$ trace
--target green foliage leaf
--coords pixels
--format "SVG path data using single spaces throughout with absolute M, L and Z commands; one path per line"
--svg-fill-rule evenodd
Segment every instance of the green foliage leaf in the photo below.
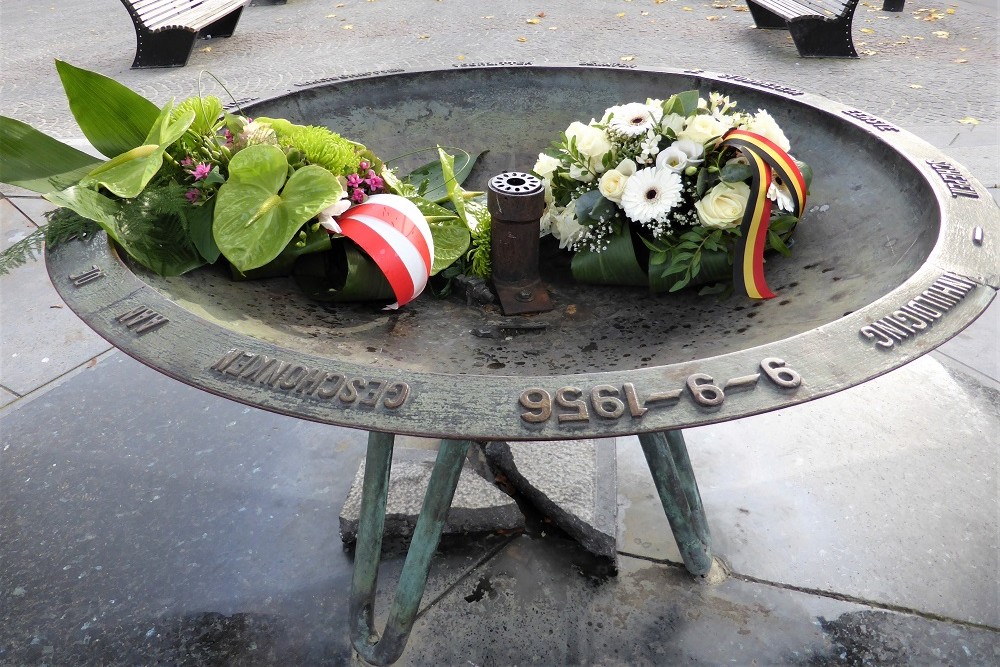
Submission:
M 445 175 L 440 155 L 445 152 L 439 147 L 439 159 L 421 166 L 415 169 L 401 179 L 402 183 L 411 185 L 420 189 L 421 183 L 426 181 L 426 187 L 422 190 L 421 195 L 430 201 L 436 203 L 444 202 L 450 198 L 449 184 L 462 185 L 477 161 L 485 153 L 480 153 L 474 156 L 463 150 L 448 148 L 456 151 L 456 155 L 452 156 L 452 170 L 450 175 Z
M 15 119 L 0 116 L 0 182 L 16 185 L 39 193 L 46 193 L 65 189 L 75 184 L 95 167 L 100 161 L 91 156 L 46 135 Z
M 578 251 L 574 256 L 571 263 L 572 276 L 578 281 L 592 284 L 638 286 L 644 286 L 649 282 L 636 257 L 630 233 L 626 228 L 609 237 L 609 245 L 604 251 L 597 253 L 587 250 Z
M 452 264 L 465 254 L 469 248 L 471 239 L 469 230 L 463 225 L 443 225 L 433 224 L 430 228 L 434 243 L 434 256 L 430 275 L 435 275 Z
M 795 160 L 796 165 L 798 166 L 806 186 L 806 191 L 808 194 L 813 178 L 813 172 L 810 166 L 806 163 L 801 161 Z
M 663 105 L 665 114 L 675 113 L 686 117 L 695 113 L 698 108 L 698 101 L 700 96 L 698 90 L 692 90 L 672 95 Z
M 140 193 L 159 171 L 162 165 L 164 152 L 187 131 L 194 119 L 194 113 L 190 111 L 181 115 L 175 120 L 171 120 L 171 105 L 167 104 L 163 109 L 145 138 L 143 145 L 130 149 L 99 166 L 82 179 L 80 185 L 87 187 L 101 186 L 118 196 L 124 198 L 134 198 Z
M 114 80 L 94 72 L 72 66 L 65 62 L 56 59 L 56 67 L 64 88 L 70 108 L 82 132 L 94 147 L 107 157 L 114 157 L 144 143 L 144 139 L 157 119 L 159 111 L 156 105 Z
M 153 272 L 166 276 L 179 275 L 204 264 L 204 260 L 189 238 L 186 227 L 181 217 L 176 215 L 158 216 L 147 216 L 140 213 L 147 208 L 141 201 L 132 205 L 114 200 L 84 187 L 75 186 L 61 192 L 48 193 L 44 197 L 53 203 L 70 209 L 83 217 L 97 222 L 107 233 L 128 255 Z
M 339 199 L 343 191 L 337 178 L 324 168 L 313 165 L 300 168 L 285 182 L 287 167 L 284 153 L 275 146 L 257 145 L 246 148 L 235 155 L 229 164 L 229 180 L 219 189 L 213 224 L 214 238 L 223 255 L 240 271 L 244 272 L 267 264 L 279 254 L 305 222 Z
M 201 256 L 210 264 L 218 260 L 221 252 L 213 237 L 213 219 L 215 204 L 215 197 L 201 206 L 191 207 L 185 212 L 188 228 L 189 237 Z
M 330 302 L 372 301 L 376 300 L 391 301 L 395 299 L 393 290 L 379 267 L 350 240 L 342 238 L 333 243 L 332 251 L 305 255 L 296 262 L 293 275 L 299 288 L 309 297 L 315 300 Z
M 728 183 L 743 182 L 753 177 L 753 170 L 749 165 L 740 163 L 730 163 L 723 166 L 720 171 L 720 176 L 722 181 Z
M 771 230 L 769 230 L 767 235 L 769 247 L 775 250 L 786 257 L 791 257 L 791 251 L 777 233 Z

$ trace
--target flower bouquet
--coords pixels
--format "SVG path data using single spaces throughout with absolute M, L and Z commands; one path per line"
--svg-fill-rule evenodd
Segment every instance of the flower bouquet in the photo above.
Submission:
M 543 179 L 547 205 L 542 220 L 542 232 L 558 239 L 560 247 L 575 251 L 571 267 L 576 280 L 600 284 L 643 285 L 656 292 L 675 291 L 690 285 L 718 283 L 702 291 L 721 292 L 731 271 L 736 285 L 757 299 L 773 296 L 763 279 L 763 251 L 769 248 L 788 255 L 789 238 L 803 210 L 811 176 L 808 166 L 789 157 L 789 142 L 780 127 L 765 109 L 752 114 L 738 110 L 735 102 L 713 91 L 705 101 L 696 91 L 686 91 L 664 100 L 652 99 L 613 106 L 589 123 L 573 122 L 546 153 L 540 154 L 533 171 Z
M 456 263 L 466 272 L 487 271 L 489 217 L 483 204 L 460 186 L 476 159 L 464 152 L 457 165 L 455 157 L 438 148 L 436 160 L 400 178 L 367 148 L 324 127 L 297 125 L 283 119 L 255 118 L 227 111 L 218 97 L 201 95 L 160 107 L 107 77 L 59 61 L 55 63 L 75 119 L 92 146 L 110 159 L 103 160 L 70 147 L 14 119 L 0 116 L 0 181 L 36 191 L 59 207 L 44 229 L 13 246 L 0 257 L 0 272 L 11 269 L 43 246 L 101 229 L 133 260 L 159 275 L 178 275 L 207 264 L 226 265 L 235 280 L 291 274 L 310 297 L 326 300 L 395 300 L 394 307 L 417 297 L 431 276 Z

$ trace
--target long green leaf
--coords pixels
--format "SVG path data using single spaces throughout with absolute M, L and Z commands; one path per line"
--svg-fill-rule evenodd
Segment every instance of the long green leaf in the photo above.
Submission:
M 0 116 L 0 182 L 18 186 L 43 194 L 64 189 L 75 184 L 101 161 L 91 156 L 42 133 L 22 122 L 11 118 Z
M 309 297 L 315 300 L 333 302 L 373 301 L 378 300 L 389 301 L 395 299 L 394 292 L 379 267 L 350 240 L 343 238 L 333 244 L 331 252 L 309 254 L 299 258 L 295 265 L 294 274 L 297 285 Z
M 114 157 L 142 144 L 161 111 L 156 105 L 123 85 L 98 73 L 75 67 L 57 59 L 56 66 L 72 112 L 81 130 L 93 146 L 105 156 Z
M 441 159 L 428 163 L 415 169 L 400 180 L 404 183 L 419 187 L 426 181 L 427 185 L 421 196 L 434 203 L 440 203 L 449 199 L 449 191 L 448 186 L 451 182 L 460 186 L 468 176 L 476 162 L 484 153 L 480 153 L 474 156 L 460 149 L 454 149 L 458 153 L 452 157 L 453 163 L 453 170 L 451 175 L 444 175 Z M 443 150 L 439 147 L 438 151 L 442 154 Z
M 597 253 L 587 250 L 580 250 L 573 257 L 571 267 L 573 277 L 580 282 L 602 285 L 646 286 L 648 282 L 647 276 L 637 260 L 630 234 L 626 228 L 612 236 L 608 246 L 604 251 Z

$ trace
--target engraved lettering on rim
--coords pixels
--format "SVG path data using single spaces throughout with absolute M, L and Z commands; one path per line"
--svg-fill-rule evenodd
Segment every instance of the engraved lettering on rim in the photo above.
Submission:
M 853 118 L 871 126 L 880 131 L 898 132 L 899 129 L 891 124 L 876 117 L 859 110 L 850 109 L 852 110 L 843 110 L 843 114 Z
M 497 61 L 495 62 L 478 62 L 468 63 L 452 64 L 453 67 L 460 68 L 496 67 L 503 66 L 529 66 L 533 64 L 531 61 Z
M 634 383 L 626 382 L 620 387 L 599 383 L 588 390 L 570 386 L 560 388 L 553 394 L 541 387 L 530 387 L 520 394 L 519 405 L 526 410 L 519 415 L 526 424 L 546 423 L 554 414 L 561 428 L 564 423 L 570 429 L 573 422 L 592 422 L 591 410 L 599 419 L 613 421 L 626 417 L 626 410 L 630 418 L 640 419 L 653 407 L 672 407 L 682 396 L 683 388 L 651 392 L 642 402 Z M 753 390 L 758 385 L 761 372 L 730 378 L 719 386 L 711 376 L 703 373 L 693 373 L 686 378 L 685 385 L 695 403 L 704 408 L 716 409 L 726 400 L 725 389 L 738 390 Z M 780 388 L 793 389 L 801 385 L 802 379 L 796 371 L 787 367 L 782 359 L 772 357 L 761 360 L 760 367 L 769 379 Z
M 78 288 L 86 284 L 99 279 L 105 276 L 102 268 L 96 265 L 92 265 L 92 267 L 88 270 L 76 275 L 69 275 L 68 278 L 74 286 Z
M 779 92 L 794 96 L 800 96 L 804 94 L 803 91 L 790 87 L 766 81 L 735 75 L 728 74 L 719 76 L 719 78 L 752 85 L 762 88 L 770 89 Z
M 918 334 L 939 319 L 978 285 L 974 282 L 950 272 L 942 275 L 917 296 L 888 315 L 866 325 L 859 330 L 859 334 L 872 341 L 881 349 L 888 349 L 910 337 Z
M 975 199 L 979 199 L 979 195 L 969 181 L 961 173 L 955 165 L 943 160 L 939 161 L 927 160 L 926 162 L 938 175 L 945 184 L 953 198 L 957 198 L 961 197 Z
M 406 403 L 410 395 L 410 387 L 406 382 L 377 379 L 351 378 L 342 373 L 288 362 L 265 355 L 239 349 L 230 349 L 211 366 L 210 370 L 242 381 L 280 391 L 287 394 L 314 398 L 324 402 L 331 401 L 336 398 L 345 408 L 355 405 L 377 408 L 380 400 L 383 407 L 388 410 L 397 410 Z
M 141 336 L 162 326 L 169 322 L 168 318 L 145 306 L 139 306 L 131 310 L 121 314 L 114 319 L 123 324 L 137 335 Z
M 304 87 L 324 83 L 352 79 L 390 74 L 401 73 L 406 70 L 395 68 L 393 69 L 377 70 L 359 73 L 330 76 L 299 83 L 293 84 L 297 87 Z

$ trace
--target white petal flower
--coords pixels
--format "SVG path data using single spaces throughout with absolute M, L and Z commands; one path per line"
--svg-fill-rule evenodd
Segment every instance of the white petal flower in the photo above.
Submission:
M 590 171 L 588 171 L 575 164 L 570 166 L 569 174 L 572 179 L 586 183 L 592 182 L 594 179 L 594 174 Z
M 656 167 L 660 169 L 667 169 L 678 174 L 686 168 L 688 161 L 688 157 L 686 153 L 675 145 L 672 145 L 658 154 L 656 161 Z
M 348 198 L 345 191 L 342 198 L 322 211 L 318 215 L 318 221 L 320 225 L 329 231 L 335 233 L 341 233 L 341 229 L 335 218 L 339 217 L 351 207 L 352 203 Z
M 626 136 L 639 136 L 656 127 L 658 119 L 654 119 L 652 111 L 647 105 L 640 103 L 630 103 L 609 108 L 604 115 L 608 120 L 610 130 L 615 133 Z
M 550 179 L 551 175 L 561 166 L 561 160 L 546 154 L 540 153 L 532 171 L 540 177 L 544 179 Z
M 790 191 L 788 187 L 778 179 L 774 178 L 769 187 L 767 193 L 768 198 L 776 203 L 779 209 L 788 212 L 794 211 L 794 202 Z
M 763 109 L 759 109 L 749 124 L 748 130 L 753 133 L 760 134 L 774 143 L 780 148 L 785 151 L 790 150 L 790 144 L 784 133 L 770 114 Z
M 621 206 L 627 217 L 636 222 L 646 223 L 664 216 L 681 201 L 681 178 L 677 173 L 664 169 L 647 168 L 637 171 L 628 181 L 622 196 Z
M 683 130 L 686 121 L 685 117 L 679 114 L 673 113 L 664 116 L 659 124 L 661 132 L 672 132 L 675 136 Z
M 704 152 L 704 144 L 688 139 L 680 139 L 671 145 L 672 148 L 676 148 L 683 152 L 687 157 L 687 165 L 700 164 L 703 160 Z
M 580 224 L 575 214 L 576 200 L 573 200 L 563 209 L 554 215 L 551 220 L 551 232 L 554 237 L 559 240 L 561 249 L 565 249 L 573 244 L 578 240 L 586 233 L 587 229 Z
M 634 175 L 637 169 L 636 163 L 630 159 L 623 159 L 614 169 L 627 177 Z

